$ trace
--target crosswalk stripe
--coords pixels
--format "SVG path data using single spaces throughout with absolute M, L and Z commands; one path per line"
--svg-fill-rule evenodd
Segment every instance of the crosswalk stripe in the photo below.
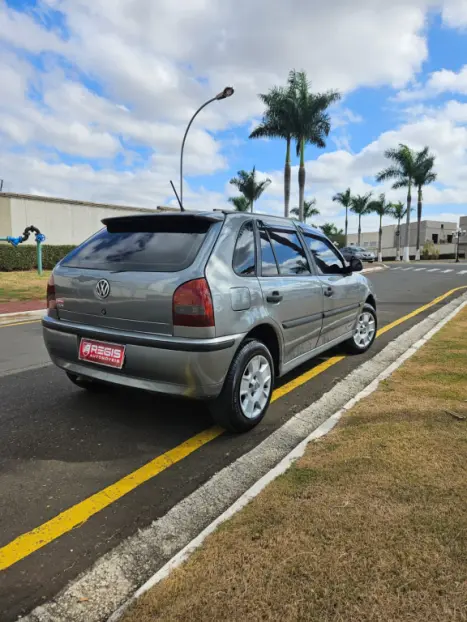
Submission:
M 401 269 L 401 271 L 406 271 L 414 269 L 412 268 L 405 268 Z
M 448 269 L 441 272 L 442 273 L 446 273 L 451 272 L 454 270 L 450 269 Z
M 439 271 L 439 268 L 434 268 L 436 269 L 431 269 L 426 272 L 432 272 Z
M 413 270 L 416 271 L 416 272 L 425 270 L 427 268 L 420 268 Z
M 463 270 L 458 273 L 459 274 L 467 274 L 467 270 Z

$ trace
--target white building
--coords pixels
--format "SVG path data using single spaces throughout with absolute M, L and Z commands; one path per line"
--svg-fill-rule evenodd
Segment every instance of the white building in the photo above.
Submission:
M 128 215 L 138 213 L 150 213 L 164 208 L 156 207 L 152 209 L 138 207 L 93 203 L 74 200 L 8 193 L 0 193 L 0 237 L 12 236 L 16 237 L 21 235 L 26 227 L 33 225 L 39 229 L 46 237 L 46 243 L 53 245 L 75 245 L 79 244 L 101 228 L 103 218 L 122 215 Z M 30 236 L 28 243 L 35 243 L 34 236 Z
M 425 242 L 432 242 L 440 253 L 440 257 L 445 256 L 454 256 L 456 250 L 455 241 L 455 232 L 457 228 L 457 224 L 452 222 L 445 222 L 426 220 L 421 221 L 420 240 L 420 249 L 422 250 Z M 382 249 L 383 259 L 394 259 L 396 255 L 398 230 L 397 224 L 382 226 Z M 367 248 L 376 252 L 378 247 L 378 231 L 373 232 L 362 232 L 361 237 L 361 246 Z M 409 229 L 409 234 L 410 256 L 415 256 L 416 248 L 417 222 L 412 220 Z M 400 241 L 401 253 L 404 246 L 407 227 L 407 224 L 401 224 L 400 233 Z M 358 233 L 353 233 L 348 235 L 348 245 L 352 244 L 356 245 L 358 241 Z M 467 217 L 461 217 L 461 222 L 463 219 L 467 220 Z

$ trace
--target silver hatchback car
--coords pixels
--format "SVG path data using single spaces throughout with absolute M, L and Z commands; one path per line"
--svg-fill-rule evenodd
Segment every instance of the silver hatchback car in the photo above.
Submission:
M 178 396 L 209 400 L 214 419 L 225 428 L 239 432 L 251 429 L 263 419 L 271 400 L 275 379 L 322 352 L 340 343 L 353 353 L 365 352 L 373 343 L 377 330 L 376 303 L 369 281 L 359 273 L 363 264 L 355 258 L 348 264 L 331 242 L 319 231 L 299 222 L 261 215 L 218 211 L 210 212 L 157 213 L 104 219 L 104 228 L 66 256 L 54 269 L 47 290 L 48 312 L 43 321 L 44 340 L 52 361 L 66 372 L 73 384 L 91 390 L 114 384 Z

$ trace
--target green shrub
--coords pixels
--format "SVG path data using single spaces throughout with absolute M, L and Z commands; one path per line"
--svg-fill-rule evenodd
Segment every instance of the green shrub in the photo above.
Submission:
M 37 269 L 37 249 L 36 245 L 20 245 L 16 248 L 8 244 L 0 244 L 0 272 L 23 271 Z M 76 247 L 69 245 L 42 245 L 42 256 L 43 268 L 46 270 L 52 270 L 58 262 L 72 250 Z
M 439 259 L 440 252 L 439 249 L 437 249 L 432 241 L 428 241 L 424 244 L 421 255 L 423 259 Z

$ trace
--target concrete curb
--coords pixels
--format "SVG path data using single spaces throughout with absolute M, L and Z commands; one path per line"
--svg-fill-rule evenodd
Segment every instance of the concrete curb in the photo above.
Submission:
M 40 320 L 46 313 L 46 309 L 41 309 L 39 310 L 27 311 L 15 313 L 0 314 L 0 326 L 4 326 L 10 324 L 14 324 L 23 322 L 27 322 L 36 320 Z
M 467 295 L 463 295 L 439 309 L 424 320 L 398 337 L 370 360 L 361 365 L 314 403 L 290 419 L 260 444 L 215 475 L 203 485 L 175 506 L 164 516 L 118 545 L 115 549 L 106 554 L 51 601 L 38 607 L 21 621 L 26 622 L 101 622 L 111 617 L 112 622 L 116 621 L 124 609 L 149 581 L 154 582 L 156 577 L 169 572 L 176 559 L 182 559 L 186 552 L 190 552 L 202 533 L 214 528 L 222 515 L 229 516 L 229 508 L 248 491 L 254 490 L 255 485 L 284 459 L 302 444 L 306 445 L 313 433 L 319 435 L 333 426 L 344 410 L 349 408 L 362 392 L 371 392 L 371 385 L 397 361 L 421 340 L 428 337 L 429 332 L 467 301 Z

